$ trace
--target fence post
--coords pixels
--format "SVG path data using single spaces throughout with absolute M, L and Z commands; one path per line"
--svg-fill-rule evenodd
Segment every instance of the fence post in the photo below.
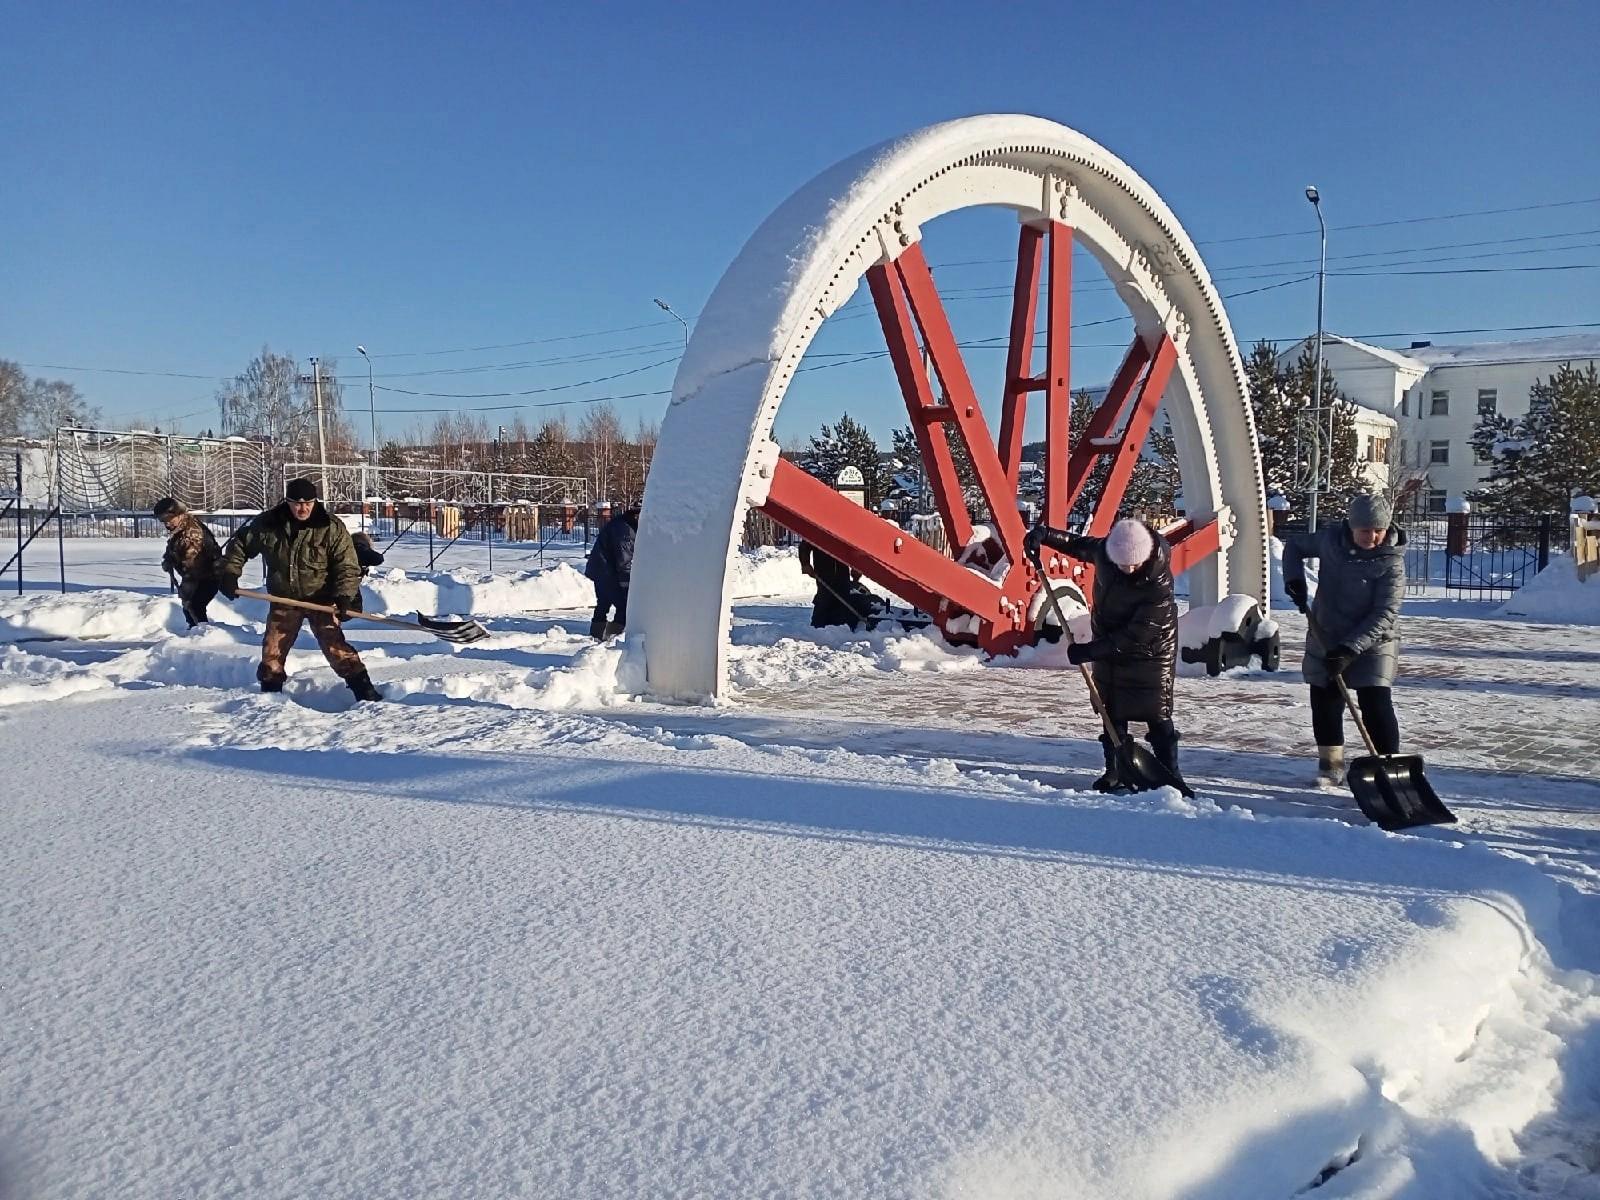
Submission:
M 1552 531 L 1552 516 L 1548 513 L 1542 513 L 1539 519 L 1538 536 L 1538 568 L 1541 572 L 1548 566 Z
M 61 594 L 66 594 L 67 589 L 65 572 L 64 551 L 63 516 L 59 504 L 56 507 L 56 519 L 58 550 L 58 562 Z
M 23 592 L 23 554 L 24 544 L 22 524 L 23 472 L 22 466 L 23 456 L 19 451 L 15 456 L 15 473 L 17 504 L 16 508 L 17 522 L 17 592 L 20 597 Z

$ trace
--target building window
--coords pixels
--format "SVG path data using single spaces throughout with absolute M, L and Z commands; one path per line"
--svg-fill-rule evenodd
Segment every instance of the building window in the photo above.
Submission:
M 1401 398 L 1400 411 L 1402 416 L 1409 416 L 1409 393 L 1402 391 Z
M 1477 393 L 1477 410 L 1479 417 L 1497 415 L 1497 389 L 1479 389 Z
M 1446 504 L 1447 492 L 1441 489 L 1427 491 L 1427 511 L 1431 514 L 1443 514 L 1446 510 Z
M 1367 461 L 1376 464 L 1383 464 L 1388 462 L 1389 446 L 1389 438 L 1373 437 L 1368 444 L 1368 450 Z
M 1449 390 L 1435 390 L 1431 392 L 1430 416 L 1443 416 L 1448 415 L 1449 407 Z
M 1448 465 L 1450 460 L 1449 455 L 1450 442 L 1446 441 L 1430 441 L 1429 446 L 1429 462 L 1433 465 Z

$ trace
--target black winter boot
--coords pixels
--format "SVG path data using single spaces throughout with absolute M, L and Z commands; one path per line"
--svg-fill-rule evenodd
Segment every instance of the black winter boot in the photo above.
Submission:
M 1179 769 L 1178 760 L 1178 748 L 1180 736 L 1176 729 L 1164 730 L 1152 727 L 1149 740 L 1154 757 L 1168 771 L 1183 793 L 1187 795 L 1192 794 Z
M 616 637 L 624 632 L 624 626 L 616 622 L 611 622 L 606 627 L 604 637 L 606 641 Z
M 592 618 L 589 630 L 591 638 L 598 642 L 606 640 L 608 622 L 604 616 Z
M 1105 771 L 1092 785 L 1094 790 L 1104 793 L 1112 793 L 1118 791 L 1122 784 L 1115 753 L 1111 742 L 1107 735 L 1101 733 L 1099 740 L 1103 748 Z
M 346 684 L 353 693 L 358 701 L 382 701 L 383 697 L 375 688 L 367 672 L 363 671 L 358 674 L 347 679 Z
M 281 693 L 287 676 L 278 675 L 260 678 L 260 690 L 264 693 Z

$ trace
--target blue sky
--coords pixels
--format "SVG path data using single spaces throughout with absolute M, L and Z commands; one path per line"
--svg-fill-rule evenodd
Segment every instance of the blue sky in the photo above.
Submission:
M 338 360 L 349 407 L 366 415 L 365 343 L 382 387 L 457 394 L 531 390 L 613 375 L 672 356 L 681 330 L 650 301 L 660 295 L 691 319 L 749 233 L 792 189 L 856 150 L 938 120 L 985 111 L 1033 112 L 1078 128 L 1123 157 L 1159 190 L 1198 242 L 1225 294 L 1291 278 L 1316 256 L 1315 222 L 1302 188 L 1317 183 L 1330 226 L 1330 270 L 1346 255 L 1411 250 L 1440 269 L 1600 263 L 1600 111 L 1595 102 L 1600 4 L 1448 3 L 979 6 L 972 3 L 755 5 L 629 3 L 609 4 L 7 4 L 1 50 L 0 356 L 75 383 L 111 424 L 178 418 L 191 432 L 215 424 L 213 392 L 262 348 Z M 1600 269 L 1329 278 L 1328 328 L 1395 344 L 1442 329 L 1600 323 Z M 779 434 L 798 437 L 847 408 L 883 435 L 904 416 L 884 365 L 818 372 L 781 412 Z M 1238 339 L 1296 337 L 1314 327 L 1315 284 L 1304 282 L 1229 303 Z M 927 231 L 934 264 L 1013 253 L 1014 221 L 986 214 Z M 493 397 L 425 397 L 378 391 L 384 433 L 398 434 L 432 415 L 391 411 L 517 403 Z M 1077 334 L 1076 382 L 1102 383 L 1127 336 L 1117 324 Z M 527 400 L 582 398 L 670 388 L 672 364 Z M 989 337 L 1005 328 L 1005 301 L 951 303 L 959 333 Z M 871 318 L 825 329 L 819 350 L 882 346 Z M 1005 284 L 1007 267 L 940 271 L 945 289 Z M 1537 205 L 1531 211 L 1359 229 L 1343 226 Z M 1083 321 L 1119 315 L 1107 295 L 1086 290 L 1074 314 Z M 660 414 L 663 396 L 618 401 L 625 421 Z M 973 362 L 980 383 L 1001 365 Z

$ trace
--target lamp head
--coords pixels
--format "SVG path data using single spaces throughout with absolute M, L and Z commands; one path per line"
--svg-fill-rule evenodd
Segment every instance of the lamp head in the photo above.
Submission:
M 1305 192 L 1307 199 L 1314 205 L 1318 205 L 1320 200 L 1318 189 L 1314 186 L 1307 186 Z
M 359 353 L 364 356 L 367 356 L 367 352 L 363 345 L 358 345 L 356 348 Z
M 671 312 L 670 306 L 666 302 L 659 298 L 655 298 L 653 301 L 655 305 L 665 311 Z

